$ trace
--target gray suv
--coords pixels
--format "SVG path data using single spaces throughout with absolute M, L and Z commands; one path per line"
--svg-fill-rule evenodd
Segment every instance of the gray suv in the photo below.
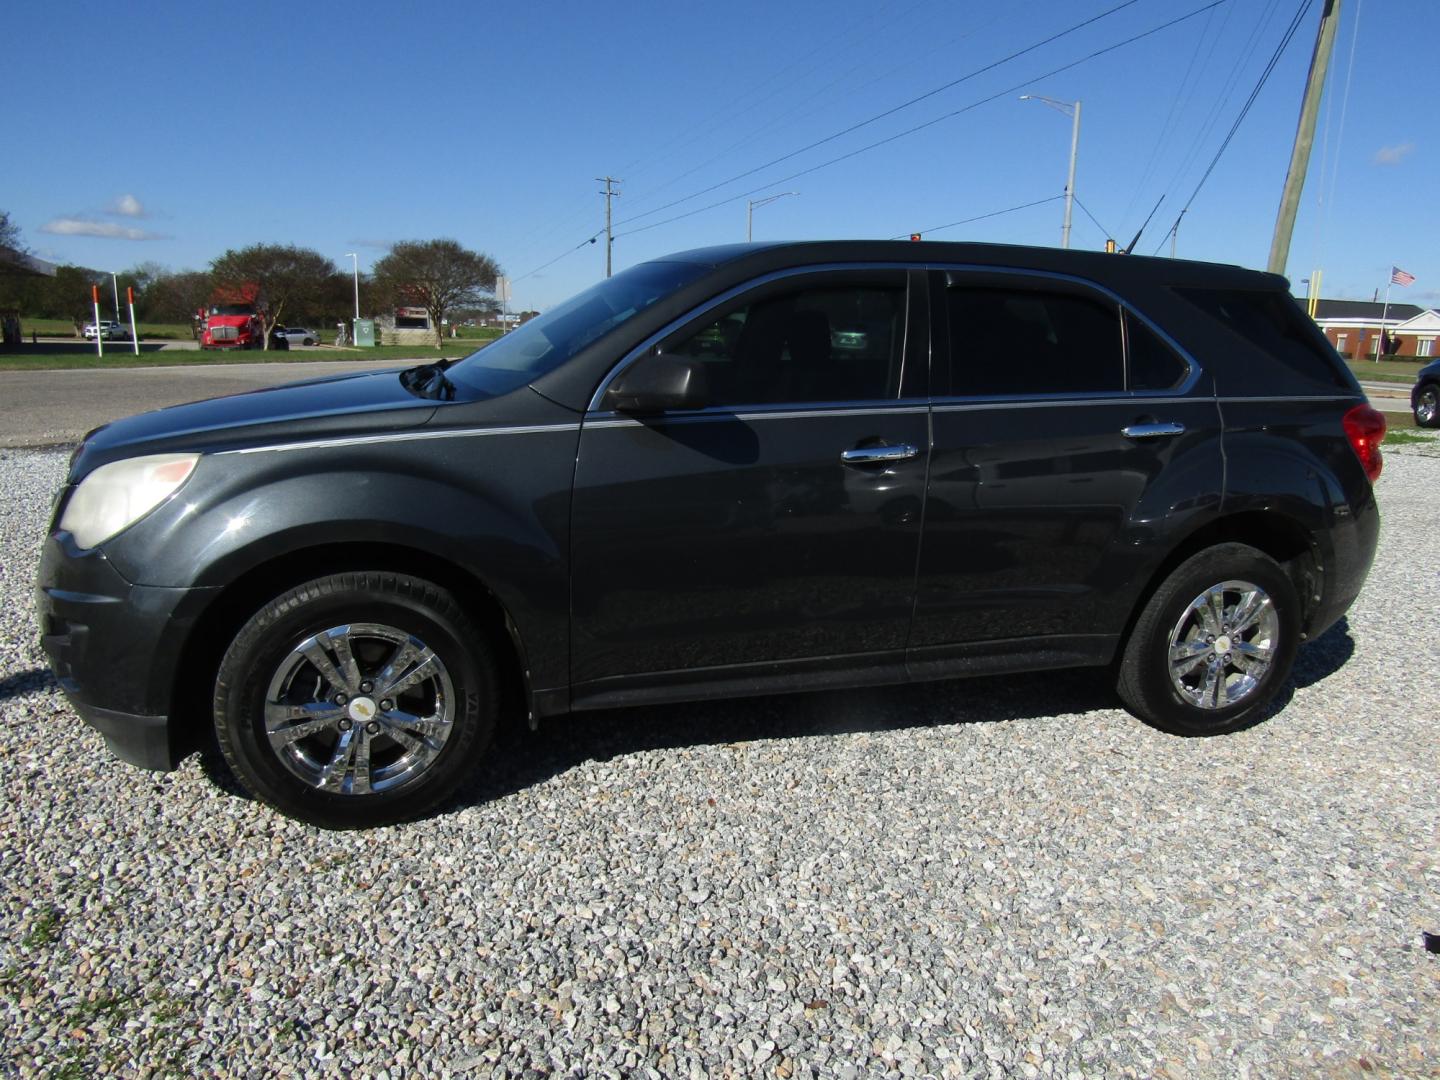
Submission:
M 127 762 L 167 769 L 209 732 L 243 785 L 287 814 L 328 827 L 355 827 L 409 818 L 440 806 L 486 751 L 506 702 L 532 723 L 582 709 L 1096 665 L 1111 669 L 1120 701 L 1145 722 L 1188 736 L 1223 733 L 1263 719 L 1300 646 L 1337 621 L 1359 593 L 1375 550 L 1382 419 L 1280 278 L 1227 266 L 1017 247 L 860 241 L 709 248 L 643 263 L 602 282 L 461 361 L 323 379 L 139 415 L 93 432 L 75 452 L 44 550 L 37 593 L 46 650 L 71 702 Z

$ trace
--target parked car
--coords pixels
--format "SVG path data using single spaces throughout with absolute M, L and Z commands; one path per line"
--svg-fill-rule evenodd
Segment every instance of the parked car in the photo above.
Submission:
M 129 328 L 121 323 L 113 321 L 100 321 L 99 326 L 99 332 L 102 340 L 123 339 L 128 340 L 130 336 Z M 97 330 L 97 325 L 93 322 L 85 325 L 82 332 L 84 337 L 89 340 L 93 340 L 96 336 Z
M 300 327 L 276 327 L 272 332 L 272 348 L 282 339 L 287 346 L 294 345 L 312 346 L 318 343 L 318 335 L 312 330 Z
M 1418 372 L 1411 396 L 1413 413 L 1417 426 L 1429 428 L 1440 427 L 1440 360 L 1436 360 L 1425 366 Z
M 124 761 L 166 770 L 208 726 L 241 783 L 288 815 L 331 828 L 371 825 L 424 814 L 445 799 L 486 753 L 506 701 L 535 722 L 567 712 L 687 699 L 867 685 L 1089 665 L 1111 666 L 1122 703 L 1166 732 L 1208 736 L 1260 721 L 1287 680 L 1297 647 L 1337 622 L 1360 592 L 1376 547 L 1383 419 L 1277 275 L 1182 261 L 985 245 L 859 241 L 707 248 L 641 264 L 605 280 L 464 359 L 318 380 L 143 414 L 93 431 L 74 455 L 44 548 L 37 590 L 45 649 L 70 700 Z

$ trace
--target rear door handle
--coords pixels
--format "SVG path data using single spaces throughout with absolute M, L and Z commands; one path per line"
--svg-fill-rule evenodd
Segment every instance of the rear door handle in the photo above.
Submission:
M 1185 429 L 1183 424 L 1176 422 L 1158 422 L 1133 424 L 1123 428 L 1121 432 L 1125 437 L 1133 439 L 1143 439 L 1176 436 L 1184 433 Z
M 898 462 L 914 458 L 919 455 L 919 450 L 915 445 L 903 444 L 857 448 L 842 451 L 841 461 L 846 464 L 866 464 Z

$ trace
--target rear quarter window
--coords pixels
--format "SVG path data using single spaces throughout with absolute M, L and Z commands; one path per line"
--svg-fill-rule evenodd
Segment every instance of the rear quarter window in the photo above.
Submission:
M 1354 389 L 1339 361 L 1300 309 L 1288 295 L 1279 292 L 1180 288 L 1174 291 L 1226 328 L 1254 346 L 1281 367 L 1312 381 L 1318 381 L 1346 390 Z

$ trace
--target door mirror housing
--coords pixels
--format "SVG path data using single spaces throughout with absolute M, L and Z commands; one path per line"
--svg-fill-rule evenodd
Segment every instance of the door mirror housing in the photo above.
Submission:
M 635 415 L 653 414 L 674 410 L 700 409 L 709 404 L 708 375 L 703 363 L 692 357 L 652 351 L 641 358 L 618 376 L 608 389 L 605 399 L 608 406 L 616 412 Z

